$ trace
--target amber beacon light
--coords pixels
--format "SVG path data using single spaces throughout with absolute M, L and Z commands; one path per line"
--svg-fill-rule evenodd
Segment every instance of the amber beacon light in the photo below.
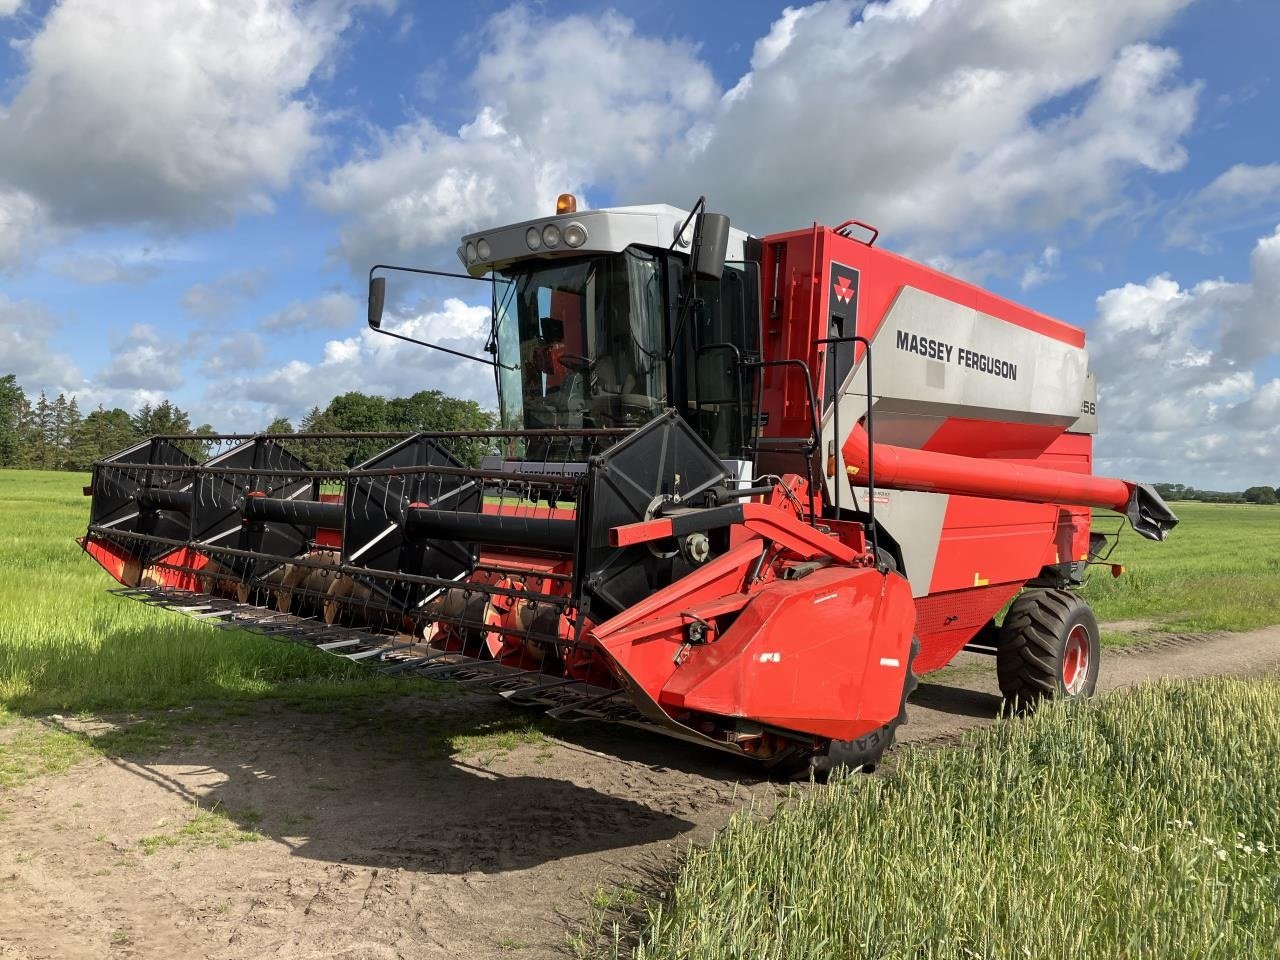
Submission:
M 577 200 L 575 195 L 569 193 L 565 193 L 558 196 L 556 204 L 556 215 L 577 213 Z

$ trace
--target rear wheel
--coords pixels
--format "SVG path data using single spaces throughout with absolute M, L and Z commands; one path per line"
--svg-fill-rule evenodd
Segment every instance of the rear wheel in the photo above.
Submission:
M 910 646 L 899 711 L 896 717 L 887 724 L 857 739 L 848 741 L 831 741 L 821 750 L 796 761 L 787 769 L 792 779 L 806 780 L 811 777 L 818 782 L 825 782 L 831 774 L 839 770 L 860 770 L 866 773 L 873 772 L 884 754 L 894 742 L 897 729 L 907 721 L 907 701 L 918 685 L 918 678 L 912 668 L 919 649 L 919 640 L 913 636 Z
M 1087 603 L 1075 594 L 1061 590 L 1031 590 L 1016 599 L 1006 615 L 997 646 L 997 674 L 1002 695 L 1015 710 L 1027 710 L 1043 699 L 1076 699 L 1091 696 L 1096 688 L 1100 656 L 1099 632 L 1096 618 Z

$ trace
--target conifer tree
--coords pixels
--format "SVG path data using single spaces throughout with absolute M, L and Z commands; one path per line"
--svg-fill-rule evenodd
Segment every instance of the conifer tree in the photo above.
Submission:
M 21 450 L 21 441 L 19 425 L 23 410 L 26 405 L 26 398 L 13 373 L 0 376 L 0 467 L 18 467 Z

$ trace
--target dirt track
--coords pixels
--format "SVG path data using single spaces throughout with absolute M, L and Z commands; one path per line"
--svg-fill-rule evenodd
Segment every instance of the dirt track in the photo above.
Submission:
M 752 777 L 750 768 L 682 745 L 625 731 L 565 727 L 554 739 L 440 759 L 444 737 L 494 714 L 481 698 L 406 697 L 378 707 L 326 714 L 265 704 L 216 719 L 177 725 L 165 746 L 141 747 L 116 760 L 96 760 L 0 796 L 0 960 L 47 958 L 323 958 L 327 960 L 562 956 L 566 933 L 596 886 L 627 882 L 691 842 L 705 840 L 733 811 L 752 801 L 766 811 L 781 789 Z M 1280 626 L 1250 633 L 1181 639 L 1130 651 L 1107 651 L 1102 686 L 1108 690 L 1159 676 L 1250 675 L 1280 668 Z M 991 721 L 998 706 L 991 660 L 966 654 L 951 668 L 920 686 L 902 740 L 922 743 Z M 263 838 L 226 846 L 160 845 L 148 856 L 140 842 L 144 837 L 171 836 L 192 818 L 194 801 L 226 810 Z

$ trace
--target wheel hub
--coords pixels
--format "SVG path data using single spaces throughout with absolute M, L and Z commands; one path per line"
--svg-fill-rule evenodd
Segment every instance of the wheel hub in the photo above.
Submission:
M 1078 695 L 1084 688 L 1089 671 L 1090 647 L 1088 631 L 1084 624 L 1077 624 L 1069 631 L 1064 650 L 1062 672 L 1062 681 L 1066 693 L 1071 696 Z

